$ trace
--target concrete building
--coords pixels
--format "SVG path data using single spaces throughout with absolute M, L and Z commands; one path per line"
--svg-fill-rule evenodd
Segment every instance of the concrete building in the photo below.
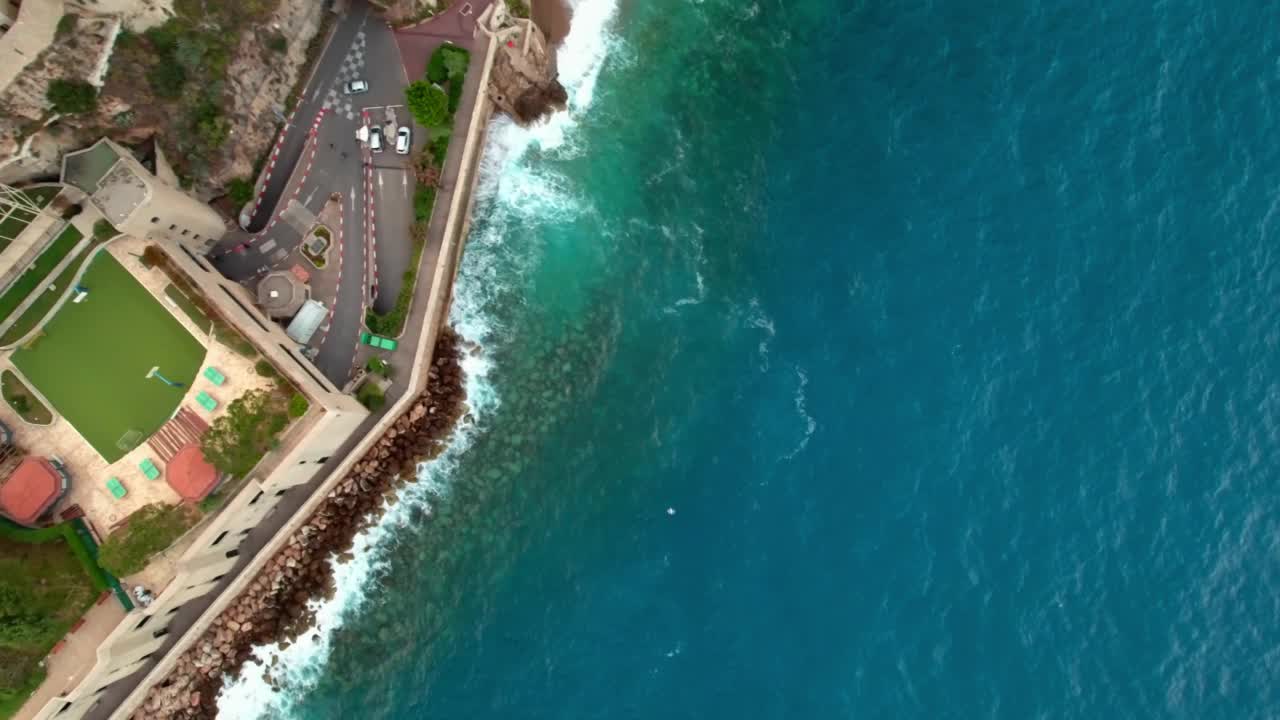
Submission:
M 116 681 L 137 672 L 164 645 L 173 616 L 185 604 L 218 588 L 224 577 L 241 561 L 239 547 L 244 537 L 268 516 L 290 489 L 311 481 L 369 414 L 354 398 L 333 385 L 304 355 L 280 327 L 254 306 L 254 299 L 243 287 L 220 276 L 187 242 L 189 237 L 180 235 L 171 241 L 157 243 L 207 300 L 215 312 L 237 328 L 311 403 L 311 409 L 301 421 L 301 433 L 280 449 L 267 471 L 254 475 L 205 528 L 179 561 L 176 576 L 149 607 L 134 609 L 98 648 L 96 666 L 75 686 L 40 709 L 35 718 L 66 720 L 81 718 L 92 709 L 103 691 Z M 204 492 L 206 483 L 202 480 L 195 483 Z
M 205 204 L 189 196 L 178 187 L 177 180 L 158 148 L 151 159 L 152 168 L 145 166 L 127 149 L 106 138 L 102 138 L 87 149 L 67 154 L 63 159 L 61 181 L 83 191 L 94 206 L 122 233 L 149 240 L 181 243 L 202 255 L 226 232 L 226 225 L 220 216 Z
M 241 541 L 270 513 L 291 488 L 310 482 L 368 416 L 368 410 L 326 378 L 279 325 L 255 306 L 256 298 L 248 290 L 222 276 L 203 258 L 205 252 L 226 230 L 219 214 L 179 190 L 161 155 L 156 153 L 154 170 L 143 165 L 128 150 L 104 138 L 88 148 L 64 157 L 62 181 L 75 187 L 122 232 L 155 241 L 218 317 L 233 326 L 309 400 L 310 406 L 296 433 L 266 459 L 238 492 L 204 529 L 177 563 L 176 576 L 149 607 L 134 609 L 98 648 L 96 665 L 78 684 L 41 708 L 35 717 L 71 720 L 85 716 L 110 684 L 139 670 L 164 644 L 175 613 L 185 604 L 214 590 L 239 561 Z M 194 454 L 188 467 L 170 464 L 168 472 L 183 481 L 186 499 L 205 496 L 218 481 Z
M 269 317 L 281 319 L 293 318 L 310 297 L 308 286 L 291 271 L 272 271 L 263 277 L 259 282 L 257 290 L 257 304 L 262 307 Z
M 0 452 L 17 460 L 0 487 L 0 514 L 21 525 L 34 526 L 48 513 L 69 488 L 71 479 L 60 463 L 43 458 L 28 456 L 17 461 L 18 451 L 11 446 L 7 446 Z

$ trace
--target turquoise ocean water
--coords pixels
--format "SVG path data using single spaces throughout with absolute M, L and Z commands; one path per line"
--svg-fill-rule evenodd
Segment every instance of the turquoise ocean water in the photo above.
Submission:
M 580 0 L 560 65 L 573 107 L 542 128 L 495 127 L 486 151 L 481 199 L 458 285 L 454 322 L 483 349 L 467 361 L 474 420 L 338 569 L 339 594 L 321 607 L 321 628 L 286 649 L 270 647 L 220 698 L 224 716 L 308 718 L 1267 718 L 1280 716 L 1277 429 L 1280 418 L 1279 266 L 1274 248 L 1280 202 L 1280 6 L 1248 2 L 838 2 L 834 0 Z

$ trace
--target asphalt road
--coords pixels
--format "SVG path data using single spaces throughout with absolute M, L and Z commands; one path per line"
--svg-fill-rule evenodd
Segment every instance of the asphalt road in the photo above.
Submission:
M 310 343 L 317 367 L 334 383 L 342 387 L 351 376 L 365 309 L 375 302 L 375 288 L 382 299 L 390 297 L 390 306 L 380 301 L 374 306 L 386 310 L 393 304 L 408 263 L 412 183 L 406 170 L 407 158 L 395 154 L 392 147 L 370 156 L 355 137 L 366 116 L 382 117 L 387 106 L 403 103 L 406 78 L 394 34 L 363 0 L 356 0 L 338 21 L 283 140 L 276 164 L 248 230 L 231 232 L 209 253 L 219 271 L 254 291 L 257 279 L 272 269 L 286 269 L 291 263 L 286 257 L 301 241 L 301 232 L 280 217 L 293 201 L 317 214 L 333 192 L 341 194 L 344 206 L 339 280 L 335 294 L 318 298 L 332 309 L 330 320 Z M 369 92 L 349 96 L 342 91 L 346 81 L 359 78 L 369 82 Z M 407 112 L 398 107 L 399 122 L 408 122 Z M 371 273 L 374 258 L 378 259 L 376 278 Z M 377 227 L 376 239 L 369 233 Z

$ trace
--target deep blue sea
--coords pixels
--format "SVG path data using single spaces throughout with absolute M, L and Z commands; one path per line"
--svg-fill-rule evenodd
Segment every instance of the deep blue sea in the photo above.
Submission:
M 320 630 L 286 649 L 272 647 L 221 699 L 225 717 L 431 719 L 1222 718 L 1280 718 L 1280 325 L 1280 44 L 1280 5 L 1268 3 L 929 0 L 576 0 L 573 30 L 559 57 L 572 108 L 538 129 L 497 124 L 487 146 L 481 193 L 452 319 L 481 349 L 467 359 L 473 414 L 446 455 L 431 464 L 338 570 L 339 594 L 322 607 Z

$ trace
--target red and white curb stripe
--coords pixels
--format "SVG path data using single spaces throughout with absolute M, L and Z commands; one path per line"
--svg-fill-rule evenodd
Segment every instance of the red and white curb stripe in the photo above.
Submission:
M 377 295 L 376 240 L 376 206 L 375 199 L 373 155 L 367 151 L 363 153 L 365 161 L 365 202 L 366 236 L 364 255 L 368 275 L 371 280 L 371 287 L 366 294 L 362 289 L 362 295 L 367 299 L 371 299 Z M 369 126 L 369 115 L 367 110 L 362 113 L 365 125 Z
M 256 214 L 261 204 L 265 190 L 268 185 L 278 159 L 284 140 L 292 123 L 296 107 L 286 119 L 265 169 L 265 174 L 261 176 L 260 180 L 257 186 L 257 195 L 254 202 L 253 210 L 250 215 L 250 219 Z
M 339 199 L 338 208 L 338 241 L 337 245 L 338 263 L 337 282 L 334 302 L 330 305 L 328 316 L 317 348 L 323 348 L 331 327 L 337 304 L 337 293 L 340 293 L 343 267 L 343 256 L 345 220 L 342 199 Z
M 306 144 L 301 152 L 307 159 L 302 174 L 297 181 L 290 199 L 295 199 L 304 185 L 311 169 L 318 146 L 318 131 L 322 123 L 326 111 L 322 109 L 316 114 L 307 142 L 310 146 L 309 156 Z M 266 234 L 279 220 L 288 204 L 278 201 L 275 214 L 265 227 L 240 246 L 225 251 L 214 258 L 225 256 L 239 250 L 245 250 L 264 238 Z M 272 167 L 276 161 L 273 155 Z M 258 202 L 262 201 L 260 193 Z

